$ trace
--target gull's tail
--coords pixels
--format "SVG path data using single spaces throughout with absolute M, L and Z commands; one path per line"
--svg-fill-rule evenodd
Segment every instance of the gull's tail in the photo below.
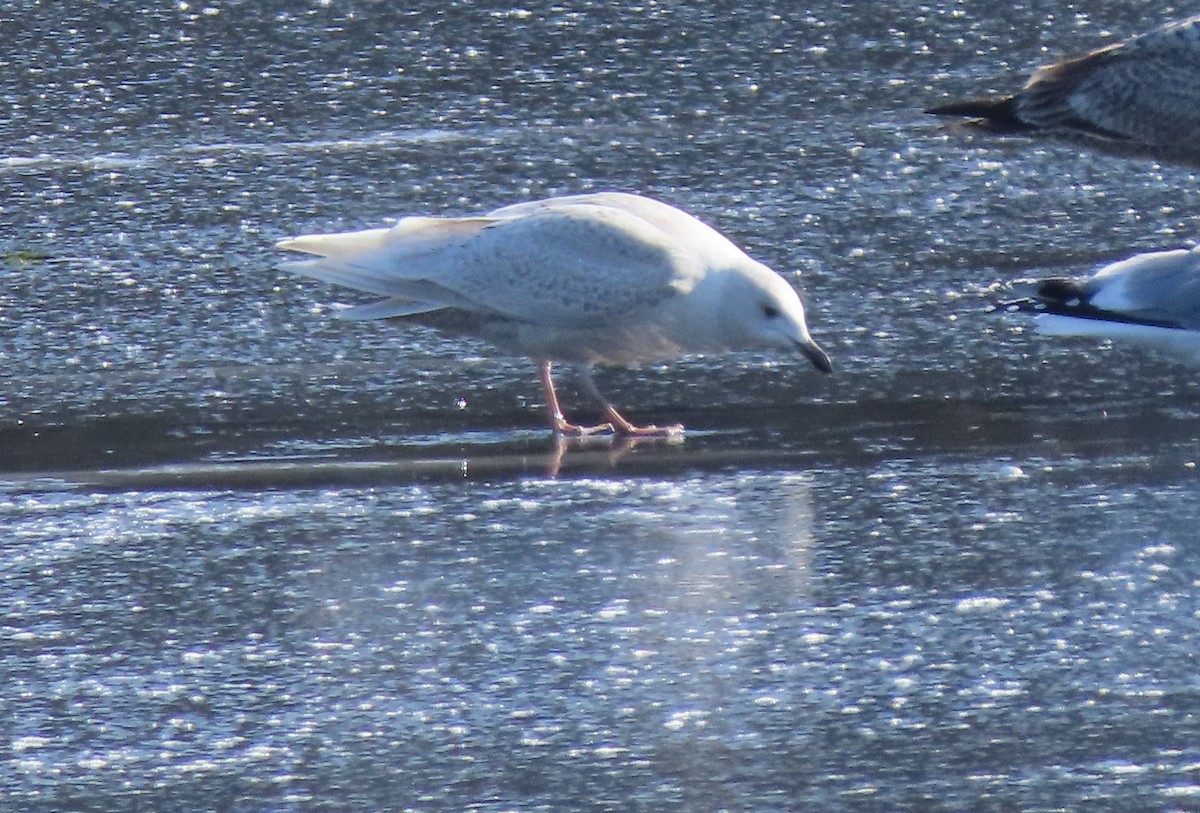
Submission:
M 281 270 L 389 299 L 340 311 L 339 317 L 351 319 L 377 319 L 416 315 L 462 304 L 461 296 L 427 279 L 430 264 L 435 262 L 439 251 L 469 238 L 493 221 L 486 218 L 446 218 L 410 217 L 402 220 L 394 227 L 348 232 L 304 235 L 280 240 L 276 248 L 315 256 L 309 259 L 286 261 L 276 265 Z
M 1141 314 L 1114 310 L 1098 307 L 1092 303 L 1093 292 L 1087 289 L 1084 283 L 1078 280 L 1055 277 L 1037 281 L 1035 290 L 1029 295 L 996 303 L 993 309 L 1010 313 L 1022 312 L 1082 321 L 1073 324 L 1141 326 L 1151 328 L 1180 329 L 1184 326 L 1168 319 L 1158 319 Z M 1103 335 L 1103 331 L 1094 327 L 1065 331 L 1060 328 L 1053 332 L 1073 332 L 1082 335 Z

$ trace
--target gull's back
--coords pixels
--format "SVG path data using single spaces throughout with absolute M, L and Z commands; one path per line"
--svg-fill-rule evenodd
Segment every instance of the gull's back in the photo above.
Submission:
M 1104 138 L 1133 141 L 1150 145 L 1184 145 L 1200 151 L 1200 16 L 1166 26 L 1090 54 L 1038 69 L 1017 97 L 1018 117 L 1037 128 L 1079 130 Z

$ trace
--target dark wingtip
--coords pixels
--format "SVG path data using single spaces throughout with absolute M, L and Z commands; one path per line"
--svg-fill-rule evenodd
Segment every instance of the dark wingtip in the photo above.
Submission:
M 1024 281 L 1006 286 L 1006 289 L 1019 295 L 1014 298 L 996 301 L 989 308 L 989 312 L 1077 315 L 1082 311 L 1091 309 L 1087 302 L 1089 296 L 1078 280 L 1061 277 L 1053 277 L 1032 281 Z
M 1091 301 L 1092 293 L 1087 290 L 1086 283 L 1078 280 L 1057 277 L 1044 279 L 1037 282 L 1035 292 L 1029 296 L 997 303 L 993 310 L 1012 313 L 1017 312 L 1062 316 L 1120 324 L 1127 324 L 1170 329 L 1187 329 L 1176 320 L 1157 318 L 1140 313 L 1108 310 L 1094 306 Z
M 976 119 L 978 124 L 993 130 L 1003 132 L 1022 131 L 1032 129 L 1031 125 L 1021 119 L 1017 111 L 1015 96 L 1003 96 L 954 102 L 929 108 L 924 111 L 928 115 L 953 116 Z
M 1083 301 L 1087 299 L 1087 295 L 1078 281 L 1066 278 L 1054 277 L 1044 279 L 1039 282 L 1037 288 L 1037 295 L 1044 300 L 1060 302 L 1067 302 L 1073 300 Z

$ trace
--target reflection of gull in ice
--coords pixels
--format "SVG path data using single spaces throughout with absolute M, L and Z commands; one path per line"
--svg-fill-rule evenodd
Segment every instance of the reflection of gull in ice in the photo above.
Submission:
M 683 440 L 681 433 L 663 438 L 647 438 L 630 435 L 604 436 L 593 435 L 579 436 L 565 436 L 560 433 L 555 433 L 550 453 L 546 459 L 545 473 L 552 478 L 561 475 L 569 454 L 574 455 L 574 462 L 585 467 L 592 467 L 602 464 L 604 468 L 611 469 L 636 450 L 639 445 L 651 443 L 656 446 L 681 444 Z
M 770 676 L 774 669 L 789 669 L 806 656 L 805 642 L 794 635 L 797 615 L 814 602 L 814 545 L 812 483 L 805 473 L 753 473 L 739 474 L 717 473 L 673 482 L 635 481 L 636 497 L 625 510 L 605 512 L 605 525 L 625 538 L 637 540 L 636 548 L 653 560 L 633 569 L 641 578 L 620 580 L 632 590 L 641 582 L 640 595 L 612 609 L 628 608 L 638 613 L 626 621 L 626 645 L 613 652 L 611 665 L 656 682 L 670 681 L 672 704 L 663 706 L 664 724 L 669 730 L 702 725 L 711 717 L 722 718 L 731 708 L 754 709 L 761 703 L 788 703 L 786 689 Z M 754 672 L 761 680 L 745 681 L 747 672 Z M 633 565 L 621 559 L 622 573 Z
M 1054 335 L 1074 335 L 1134 340 L 1177 352 L 1200 355 L 1200 248 L 1139 254 L 1102 268 L 1092 276 L 1084 279 L 1049 278 L 1038 282 L 1034 295 L 1005 304 L 1008 309 L 1037 313 L 1038 332 Z
M 814 541 L 812 480 L 808 474 L 791 472 L 741 474 L 711 474 L 674 481 L 633 481 L 640 497 L 637 505 L 607 515 L 609 526 L 659 552 L 658 568 L 679 617 L 670 623 L 688 624 L 689 613 L 697 617 L 724 618 L 752 608 L 802 600 L 811 590 L 813 578 L 812 561 Z
M 961 101 L 934 107 L 926 112 L 938 115 L 969 117 L 982 128 L 1005 132 L 1046 132 L 1053 135 L 1079 136 L 1099 146 L 1108 146 L 1123 152 L 1123 148 L 1182 159 L 1200 160 L 1200 15 L 1174 23 L 1081 56 L 1042 67 L 1034 73 L 1022 89 L 1011 95 Z
M 481 216 L 450 218 L 408 217 L 391 228 L 336 234 L 308 235 L 280 241 L 279 248 L 310 254 L 318 258 L 283 263 L 283 269 L 386 298 L 342 312 L 344 319 L 408 319 L 451 332 L 479 337 L 505 350 L 530 356 L 537 363 L 551 420 L 559 433 L 581 434 L 608 429 L 624 435 L 670 435 L 682 427 L 636 427 L 600 395 L 589 373 L 593 364 L 631 365 L 697 353 L 766 348 L 799 350 L 820 370 L 830 372 L 830 360 L 808 333 L 803 306 L 794 289 L 778 274 L 754 260 L 713 229 L 678 209 L 648 198 L 620 193 L 598 193 L 538 201 L 505 207 Z M 604 405 L 607 422 L 596 428 L 570 424 L 560 410 L 551 376 L 553 360 L 581 364 L 585 388 Z

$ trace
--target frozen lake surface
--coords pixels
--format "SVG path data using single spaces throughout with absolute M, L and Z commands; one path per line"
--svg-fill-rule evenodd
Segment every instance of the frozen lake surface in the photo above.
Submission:
M 0 513 L 7 541 L 0 550 L 0 796 L 24 811 L 996 810 L 1191 810 L 1200 807 L 1200 539 L 1200 418 L 1195 367 L 1129 347 L 1037 336 L 1024 318 L 987 312 L 1011 280 L 1088 272 L 1103 261 L 1195 243 L 1200 190 L 1194 170 L 1049 143 L 948 133 L 919 111 L 945 98 L 1016 88 L 1033 68 L 1198 10 L 1168 3 L 1029 3 L 999 12 L 994 3 L 828 4 L 803 12 L 771 4 L 535 4 L 213 3 L 17 4 L 0 37 L 0 281 Z M 634 420 L 688 425 L 683 443 L 557 443 L 547 434 L 532 364 L 426 330 L 333 321 L 330 308 L 351 295 L 275 272 L 274 240 L 295 233 L 380 226 L 406 214 L 466 214 L 536 197 L 606 189 L 653 194 L 710 222 L 802 289 L 813 334 L 835 361 L 834 376 L 814 374 L 805 359 L 733 354 L 597 375 Z

